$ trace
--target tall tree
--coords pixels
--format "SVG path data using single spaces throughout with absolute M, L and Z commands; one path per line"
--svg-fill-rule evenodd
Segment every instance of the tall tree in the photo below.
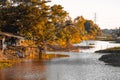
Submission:
M 23 0 L 23 3 L 18 1 L 16 6 L 12 5 L 8 7 L 7 6 L 5 7 L 0 7 L 0 27 L 1 31 L 7 32 L 23 36 L 28 39 L 35 40 L 35 41 L 37 45 L 41 45 L 42 49 L 44 45 L 45 42 L 46 44 L 46 41 L 50 40 L 51 36 L 54 31 L 52 30 L 54 30 L 54 26 L 52 24 L 49 20 L 49 6 L 47 6 L 45 0 L 40 1 L 42 2 L 38 1 L 32 2 L 30 0 L 29 4 L 25 4 Z

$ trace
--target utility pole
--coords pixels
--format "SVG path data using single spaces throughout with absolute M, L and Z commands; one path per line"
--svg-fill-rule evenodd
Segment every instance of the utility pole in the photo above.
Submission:
M 94 13 L 94 21 L 96 25 L 96 17 L 97 19 L 96 15 L 98 14 Z

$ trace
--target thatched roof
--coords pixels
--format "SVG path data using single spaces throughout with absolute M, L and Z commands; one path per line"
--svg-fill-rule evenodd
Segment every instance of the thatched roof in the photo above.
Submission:
M 9 33 L 4 32 L 0 32 L 0 35 L 3 36 L 12 37 L 20 39 L 23 39 L 23 37 L 19 36 Z

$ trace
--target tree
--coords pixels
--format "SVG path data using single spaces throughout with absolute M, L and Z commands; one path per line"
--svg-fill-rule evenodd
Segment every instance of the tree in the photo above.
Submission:
M 94 22 L 91 20 L 86 20 L 85 24 L 84 22 L 85 29 L 88 35 L 92 35 L 94 37 L 101 34 L 102 32 L 96 23 L 95 25 Z
M 52 30 L 54 30 L 54 26 L 52 24 L 49 20 L 49 6 L 46 5 L 45 2 L 46 4 L 45 0 L 44 1 L 43 3 L 43 1 L 41 2 L 37 1 L 39 2 L 29 2 L 29 4 L 25 4 L 23 0 L 23 3 L 19 2 L 16 3 L 19 5 L 15 6 L 12 5 L 8 7 L 7 6 L 5 7 L 1 7 L 0 10 L 0 27 L 1 31 L 7 32 L 23 36 L 28 39 L 36 41 L 35 42 L 37 46 L 41 45 L 42 49 L 44 45 L 45 42 L 46 44 L 46 41 L 50 40 L 51 36 L 54 31 Z
M 57 38 L 57 39 L 61 37 L 58 37 L 59 32 L 61 34 L 65 24 L 64 23 L 66 15 L 67 17 L 67 12 L 62 9 L 64 8 L 60 5 L 55 5 L 51 7 L 45 4 L 48 2 L 44 0 L 40 1 L 25 1 L 23 0 L 22 2 L 20 1 L 12 1 L 14 2 L 13 4 L 17 3 L 17 5 L 15 7 L 14 5 L 3 7 L 0 8 L 0 16 L 1 14 L 0 21 L 0 27 L 1 31 L 7 32 L 23 36 L 27 39 L 33 40 L 39 48 L 44 49 L 46 45 L 47 44 L 48 44 L 52 41 Z
M 97 34 L 97 32 L 99 29 L 97 25 L 96 25 L 91 21 L 85 19 L 81 16 L 78 16 L 73 22 L 72 20 L 69 16 L 68 18 L 69 14 L 64 9 L 61 5 L 56 5 L 50 6 L 45 3 L 51 2 L 47 0 L 12 0 L 7 4 L 4 3 L 6 2 L 1 2 L 0 9 L 0 30 L 6 32 L 8 32 L 14 34 L 23 36 L 27 39 L 33 40 L 40 50 L 45 49 L 46 45 L 49 44 L 54 44 L 52 43 L 67 45 L 70 43 L 71 44 L 77 42 L 79 42 L 84 39 L 83 37 L 89 34 Z
M 64 9 L 63 11 L 63 7 L 60 5 L 55 5 L 51 6 L 51 7 L 50 11 L 51 9 L 50 13 L 50 17 L 51 21 L 53 24 L 55 28 L 55 34 L 54 32 L 55 36 L 54 34 L 55 40 L 55 42 L 62 45 L 63 43 L 64 45 L 64 31 L 65 25 L 66 27 L 65 21 L 68 15 L 68 14 Z
M 86 20 L 86 18 L 85 20 L 83 16 L 79 16 L 74 19 L 74 23 L 76 27 L 77 29 L 78 27 L 79 32 L 79 36 L 80 40 L 84 40 L 84 35 L 85 37 L 86 33 L 85 29 L 84 24 Z

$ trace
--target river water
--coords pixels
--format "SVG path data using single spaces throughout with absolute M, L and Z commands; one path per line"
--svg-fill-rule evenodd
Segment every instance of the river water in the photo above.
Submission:
M 80 52 L 55 52 L 57 55 L 57 53 L 62 54 L 68 54 L 71 56 L 67 58 L 58 58 L 47 61 L 31 60 L 27 60 L 21 63 L 14 65 L 13 67 L 0 70 L 0 80 L 120 80 L 120 67 L 116 67 L 108 65 L 105 65 L 105 63 L 98 60 L 98 58 L 102 56 L 103 54 L 94 53 L 94 51 L 111 47 L 120 46 L 120 44 L 113 43 L 109 42 L 99 41 L 83 41 L 83 42 L 79 44 L 75 44 L 75 46 L 82 45 L 86 46 L 84 45 L 94 44 L 95 48 L 88 49 L 84 50 L 80 50 Z M 51 53 L 55 53 L 53 52 L 50 52 L 47 54 Z

